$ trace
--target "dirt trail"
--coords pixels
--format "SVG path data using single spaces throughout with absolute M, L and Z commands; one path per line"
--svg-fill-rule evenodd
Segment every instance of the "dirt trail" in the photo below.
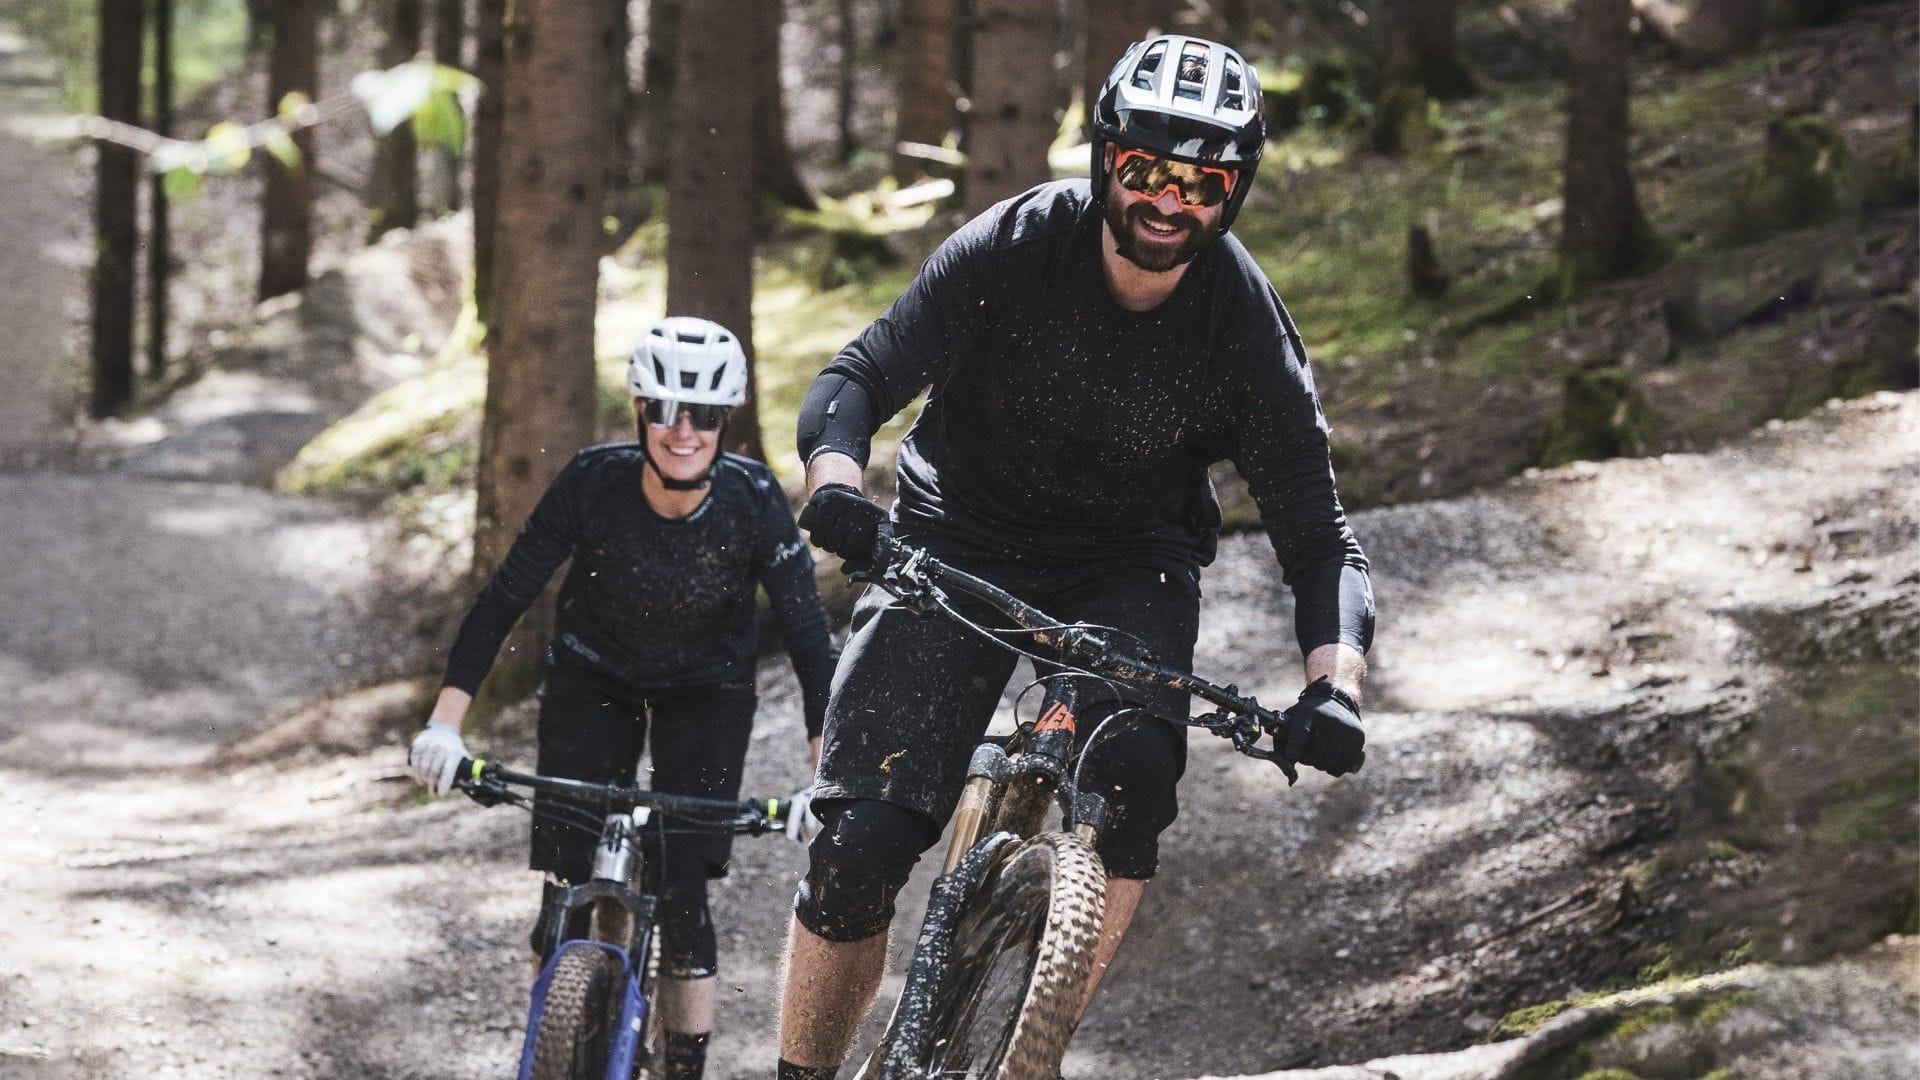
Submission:
M 1378 564 L 1383 624 L 1368 770 L 1339 784 L 1312 777 L 1286 793 L 1268 768 L 1198 744 L 1160 881 L 1066 1068 L 1072 1078 L 1216 1075 L 1465 1046 L 1504 1009 L 1588 988 L 1662 927 L 1658 895 L 1621 907 L 1622 868 L 1660 835 L 1657 791 L 1676 776 L 1669 740 L 1709 737 L 1731 716 L 1759 717 L 1773 681 L 1755 637 L 1772 612 L 1909 654 L 1914 638 L 1920 398 L 1906 394 L 1846 405 L 1711 454 L 1573 468 L 1468 499 L 1363 514 L 1357 522 Z M 0 1072 L 19 1077 L 464 1077 L 502 1074 L 511 1066 L 523 1007 L 519 947 L 537 890 L 521 867 L 521 821 L 455 800 L 417 806 L 399 772 L 399 750 L 279 758 L 240 768 L 192 763 L 329 682 L 313 662 L 365 629 L 378 603 L 352 571 L 380 554 L 340 523 L 226 519 L 208 505 L 278 506 L 281 501 L 215 486 L 16 475 L 5 482 L 93 507 L 122 503 L 156 521 L 198 523 L 186 536 L 221 573 L 164 578 L 168 628 L 132 592 L 104 590 L 76 620 L 72 593 L 41 588 L 111 547 L 111 521 L 0 522 L 12 560 L 2 592 L 20 617 L 4 642 L 10 720 L 0 750 L 0 787 L 12 827 L 1 837 Z M 776 946 L 802 853 L 779 840 L 746 842 L 716 901 L 726 969 L 715 1077 L 762 1077 L 771 1059 Z M 1236 537 L 1210 574 L 1200 666 L 1277 697 L 1294 681 L 1288 614 L 1262 539 Z M 797 709 L 790 676 L 776 664 L 762 673 L 765 706 L 747 789 L 779 793 L 800 779 Z M 118 583 L 195 564 L 182 548 L 150 550 Z M 1912 1040 L 1920 1029 L 1882 1022 L 1860 1038 Z M 1775 1075 L 1825 1075 L 1812 1056 Z M 340 670 L 366 675 L 366 652 Z
M 0 229 L 0 370 L 7 378 L 6 393 L 0 393 L 0 466 L 41 460 L 61 444 L 74 404 L 74 371 L 69 370 L 70 336 L 85 313 L 88 236 L 79 210 L 88 188 L 74 155 L 41 144 L 32 134 L 37 123 L 60 115 L 60 81 L 53 61 L 20 34 L 13 23 L 0 17 L 0 191 L 7 192 L 5 227 Z

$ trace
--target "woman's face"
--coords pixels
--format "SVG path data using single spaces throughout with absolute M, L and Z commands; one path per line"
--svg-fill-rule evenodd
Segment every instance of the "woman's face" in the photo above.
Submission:
M 646 444 L 649 459 L 664 477 L 679 481 L 698 481 L 706 476 L 718 451 L 720 430 L 704 431 L 697 429 L 688 413 L 683 410 L 671 426 L 649 423 L 644 410 L 644 399 L 635 398 L 634 405 L 638 425 Z

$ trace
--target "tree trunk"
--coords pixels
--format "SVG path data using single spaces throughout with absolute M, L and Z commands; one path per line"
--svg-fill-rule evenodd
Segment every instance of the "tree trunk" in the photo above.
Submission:
M 1568 124 L 1564 163 L 1563 231 L 1560 250 L 1569 276 L 1576 281 L 1618 277 L 1638 267 L 1649 253 L 1650 232 L 1640 212 L 1629 167 L 1629 102 L 1630 0 L 1575 0 L 1573 32 L 1569 57 Z
M 973 214 L 1051 178 L 1046 155 L 1058 128 L 1053 88 L 1055 46 L 1058 35 L 1058 7 L 1049 0 L 976 0 L 975 37 L 976 86 L 971 145 L 968 157 L 965 198 L 967 214 Z
M 1247 40 L 1251 34 L 1253 18 L 1253 5 L 1251 0 L 1213 0 L 1213 6 L 1222 24 L 1224 42 L 1237 49 L 1244 49 Z
M 1470 95 L 1477 89 L 1470 73 L 1458 58 L 1456 43 L 1456 0 L 1413 0 L 1409 27 L 1416 77 L 1430 98 L 1442 101 L 1453 101 Z
M 308 281 L 308 264 L 312 248 L 315 153 L 315 128 L 306 127 L 291 137 L 299 152 L 299 160 L 288 166 L 266 154 L 262 219 L 262 265 L 257 295 L 262 300 L 303 288 Z M 317 43 L 317 13 L 315 0 L 284 0 L 275 9 L 268 77 L 268 115 L 276 115 L 286 95 L 298 93 L 310 101 L 318 99 Z
M 492 573 L 550 481 L 576 450 L 592 441 L 595 409 L 594 332 L 609 124 L 606 114 L 606 35 L 611 32 L 609 5 L 561 0 L 512 0 L 512 22 L 506 26 L 507 52 L 489 361 L 478 473 L 474 568 L 477 577 Z M 552 615 L 544 602 L 523 623 L 522 639 L 543 644 Z
M 1152 29 L 1153 14 L 1149 0 L 1109 0 L 1088 11 L 1084 26 L 1084 53 L 1083 104 L 1089 133 L 1098 95 L 1107 77 L 1130 45 L 1145 38 Z
M 904 142 L 943 145 L 950 131 L 956 89 L 952 76 L 954 17 L 954 0 L 903 0 L 896 74 L 897 114 L 896 143 Z M 896 151 L 893 156 L 893 174 L 904 184 L 922 176 L 925 170 L 918 159 L 902 156 Z
M 466 70 L 463 48 L 466 29 L 464 0 L 434 0 L 433 17 L 433 54 L 436 64 Z M 449 147 L 437 147 L 434 152 L 433 203 L 435 213 L 441 215 L 457 212 L 463 203 L 461 179 L 462 149 Z
M 481 85 L 476 107 L 472 149 L 471 195 L 473 206 L 474 297 L 478 321 L 485 326 L 492 327 L 494 254 L 500 180 L 503 101 L 505 94 L 505 56 L 504 23 L 507 0 L 475 0 L 475 74 Z
M 667 165 L 674 124 L 673 107 L 684 0 L 650 0 L 648 7 L 648 38 L 643 63 L 643 84 L 640 111 L 642 131 L 640 157 L 642 180 L 651 183 L 665 182 L 667 175 Z
M 140 161 L 134 150 L 102 140 L 96 140 L 96 259 L 92 275 L 92 360 L 91 415 L 100 419 L 115 414 L 132 401 L 138 194 Z M 140 119 L 144 0 L 99 0 L 97 72 L 100 115 L 111 120 L 137 125 Z
M 1423 0 L 1383 0 L 1374 7 L 1373 32 L 1376 83 L 1372 114 L 1365 133 L 1366 149 L 1378 154 L 1398 154 L 1422 144 L 1426 118 L 1426 95 L 1419 79 L 1419 59 L 1415 50 L 1414 11 Z
M 170 213 L 163 175 L 154 174 L 149 179 L 150 228 L 147 252 L 148 296 L 147 376 L 152 380 L 165 377 L 168 364 L 168 339 L 170 255 Z M 152 131 L 164 137 L 172 137 L 174 123 L 174 53 L 172 40 L 173 0 L 153 0 L 153 70 Z
M 607 86 L 606 115 L 610 124 L 606 184 L 605 215 L 615 223 L 612 235 L 606 237 L 607 247 L 613 247 L 625 240 L 644 218 L 644 205 L 635 173 L 630 134 L 636 96 L 627 64 L 627 55 L 632 35 L 632 23 L 627 0 L 592 0 L 607 5 L 610 30 L 605 42 Z
M 839 53 L 837 67 L 836 101 L 837 158 L 843 165 L 849 161 L 858 147 L 853 130 L 853 113 L 855 105 L 855 91 L 857 44 L 852 0 L 837 0 L 837 21 Z
M 376 140 L 372 174 L 372 193 L 368 237 L 370 241 L 395 228 L 410 228 L 418 222 L 419 210 L 416 142 L 411 124 L 403 122 Z M 423 0 L 385 0 L 384 39 L 376 63 L 386 70 L 414 59 L 420 50 L 423 30 Z
M 737 335 L 751 362 L 753 356 L 751 308 L 753 247 L 752 195 L 754 153 L 752 115 L 754 91 L 750 82 L 741 78 L 736 29 L 720 18 L 695 18 L 682 24 L 675 99 L 679 113 L 669 165 L 667 312 L 672 315 L 702 317 L 716 321 Z M 757 416 L 757 380 L 749 378 L 747 401 L 735 412 L 721 441 L 724 449 L 765 461 Z
M 787 138 L 783 88 L 781 78 L 781 36 L 786 16 L 784 0 L 752 0 L 752 68 L 755 85 L 754 119 L 755 175 L 757 189 L 780 204 L 800 209 L 814 209 L 815 203 L 799 174 Z

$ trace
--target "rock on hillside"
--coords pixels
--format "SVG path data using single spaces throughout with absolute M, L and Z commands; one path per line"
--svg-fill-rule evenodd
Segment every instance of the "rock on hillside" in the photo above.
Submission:
M 303 291 L 258 304 L 251 318 L 215 335 L 199 373 L 147 416 L 126 424 L 110 422 L 95 429 L 86 441 L 95 459 L 118 462 L 129 473 L 154 477 L 266 484 L 314 437 L 380 391 L 418 374 L 445 342 L 461 304 L 469 257 L 463 215 L 413 229 L 389 232 L 379 243 L 357 250 L 333 268 L 320 272 Z

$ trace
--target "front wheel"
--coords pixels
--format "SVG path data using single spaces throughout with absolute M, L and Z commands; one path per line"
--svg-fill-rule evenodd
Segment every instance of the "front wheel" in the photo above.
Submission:
M 885 1045 L 880 1074 L 886 1080 L 946 1080 L 963 1077 L 984 1080 L 1050 1080 L 1055 1077 L 1072 1034 L 1093 962 L 1103 916 L 1105 876 L 1098 856 L 1085 841 L 1069 834 L 1050 833 L 1009 844 L 994 870 L 966 902 L 954 925 L 949 947 L 917 950 Z
M 621 978 L 619 959 L 605 949 L 586 944 L 568 943 L 556 961 L 544 1003 L 535 1022 L 532 1080 L 603 1080 L 613 1035 L 615 993 Z

